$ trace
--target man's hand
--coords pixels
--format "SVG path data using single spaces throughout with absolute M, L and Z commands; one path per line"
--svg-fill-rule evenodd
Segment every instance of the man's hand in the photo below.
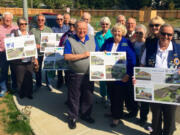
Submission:
M 85 52 L 83 53 L 84 57 L 85 58 L 86 58 L 90 56 L 90 52 Z
M 36 46 L 39 50 L 40 48 L 40 44 L 36 44 Z
M 129 79 L 129 75 L 127 74 L 122 78 L 122 82 L 126 83 Z

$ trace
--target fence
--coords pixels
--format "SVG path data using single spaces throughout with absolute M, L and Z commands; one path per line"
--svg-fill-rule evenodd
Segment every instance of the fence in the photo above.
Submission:
M 132 17 L 139 18 L 140 12 L 139 10 L 82 10 L 72 9 L 71 11 L 71 15 L 77 16 L 81 16 L 84 11 L 90 12 L 92 16 L 112 16 L 116 17 L 118 14 L 122 14 L 126 16 L 130 16 Z M 157 15 L 158 15 L 166 19 L 167 18 L 171 18 L 180 19 L 180 10 L 157 10 Z M 66 12 L 66 10 L 60 9 L 33 9 L 29 8 L 28 11 L 29 16 L 30 16 L 44 12 L 53 13 L 60 13 L 62 14 Z M 4 12 L 8 11 L 12 13 L 17 16 L 22 16 L 23 14 L 23 9 L 21 8 L 6 8 L 0 7 L 0 13 L 4 13 Z M 147 12 L 146 10 L 145 13 Z

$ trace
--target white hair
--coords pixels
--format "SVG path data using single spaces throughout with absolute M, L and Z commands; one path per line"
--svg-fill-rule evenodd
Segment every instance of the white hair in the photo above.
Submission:
M 10 15 L 12 18 L 13 20 L 13 14 L 9 12 L 4 12 L 2 16 L 3 16 L 4 19 L 6 15 Z
M 102 17 L 100 20 L 101 25 L 103 23 L 109 23 L 107 24 L 111 25 L 111 21 L 110 21 L 109 17 Z
M 144 30 L 145 34 L 147 33 L 147 29 L 145 25 L 141 24 L 138 24 L 135 29 L 135 30 L 139 28 L 142 28 Z

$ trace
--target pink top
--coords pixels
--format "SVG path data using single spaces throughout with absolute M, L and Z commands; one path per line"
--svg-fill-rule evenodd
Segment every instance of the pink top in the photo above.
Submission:
M 10 26 L 12 27 L 8 27 L 8 28 L 3 25 L 0 25 L 0 52 L 4 51 L 5 49 L 4 43 L 4 39 L 7 35 L 11 33 L 12 30 L 17 29 L 19 28 L 15 25 Z

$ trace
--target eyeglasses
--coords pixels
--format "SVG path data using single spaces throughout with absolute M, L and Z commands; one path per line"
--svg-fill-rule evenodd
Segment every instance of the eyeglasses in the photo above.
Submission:
M 42 19 L 38 19 L 38 21 L 41 21 L 42 22 L 46 20 Z
M 69 26 L 75 26 L 75 24 L 71 23 L 69 23 Z
M 171 37 L 174 35 L 170 33 L 161 32 L 159 33 L 163 36 L 164 36 L 168 35 L 166 36 Z
M 135 34 L 139 35 L 137 34 L 142 35 L 145 33 L 141 32 L 135 32 Z
M 104 24 L 100 24 L 103 25 L 110 25 L 107 23 L 102 23 Z
M 64 19 L 60 18 L 55 19 L 57 20 L 60 21 L 58 20 L 62 21 Z
M 161 25 L 159 24 L 151 24 L 148 26 L 153 27 L 159 27 Z
M 23 26 L 21 25 L 27 25 L 27 23 L 20 23 L 19 25 Z

